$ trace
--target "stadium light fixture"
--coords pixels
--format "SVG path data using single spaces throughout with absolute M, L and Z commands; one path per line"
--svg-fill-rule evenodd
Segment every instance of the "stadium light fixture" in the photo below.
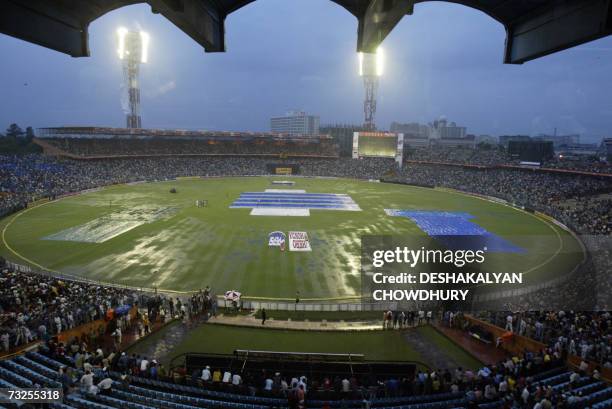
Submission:
M 124 59 L 126 52 L 125 42 L 128 31 L 125 27 L 121 27 L 117 29 L 118 41 L 118 54 L 120 59 Z
M 384 71 L 384 52 L 382 48 L 378 47 L 375 53 L 366 53 L 360 52 L 358 53 L 359 67 L 359 76 L 363 77 L 366 76 L 382 76 Z
M 127 128 L 141 128 L 142 124 L 140 114 L 140 98 L 139 75 L 140 65 L 148 62 L 148 49 L 150 41 L 149 33 L 142 31 L 131 31 L 124 27 L 117 28 L 118 44 L 117 50 L 119 58 L 122 62 L 129 103 L 129 112 L 126 120 Z
M 359 52 L 358 54 L 359 64 L 359 76 L 362 77 L 364 73 L 363 71 L 364 59 L 364 54 L 363 52 Z
M 376 75 L 380 77 L 381 76 L 383 75 L 384 67 L 384 53 L 382 48 L 378 46 L 376 53 Z
M 140 31 L 141 43 L 141 62 L 143 63 L 147 63 L 148 59 L 148 49 L 150 38 L 148 33 L 143 31 Z

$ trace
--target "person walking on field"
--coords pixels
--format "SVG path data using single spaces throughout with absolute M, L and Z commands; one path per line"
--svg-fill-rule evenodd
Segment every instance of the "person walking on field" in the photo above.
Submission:
M 266 314 L 266 310 L 264 309 L 262 309 L 261 316 L 262 319 L 261 324 L 264 325 L 265 325 L 266 317 L 267 319 Z

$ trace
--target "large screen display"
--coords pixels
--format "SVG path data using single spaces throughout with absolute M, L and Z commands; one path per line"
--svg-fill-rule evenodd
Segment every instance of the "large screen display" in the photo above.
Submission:
M 366 133 L 360 132 L 358 140 L 358 151 L 360 157 L 364 156 L 387 157 L 393 158 L 396 156 L 397 146 L 397 136 L 393 134 L 373 133 Z

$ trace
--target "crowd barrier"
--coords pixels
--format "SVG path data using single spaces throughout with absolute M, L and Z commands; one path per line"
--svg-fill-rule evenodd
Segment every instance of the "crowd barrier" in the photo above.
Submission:
M 245 299 L 240 301 L 238 305 L 243 309 L 252 310 L 258 310 L 265 309 L 269 311 L 286 311 L 309 312 L 366 312 L 379 311 L 398 310 L 398 303 L 390 302 L 384 303 L 380 302 L 376 302 L 342 301 L 344 300 L 332 301 L 300 301 L 298 304 L 293 301 L 273 301 L 251 300 Z M 224 299 L 222 296 L 218 296 L 218 304 L 226 308 L 232 308 L 232 302 Z

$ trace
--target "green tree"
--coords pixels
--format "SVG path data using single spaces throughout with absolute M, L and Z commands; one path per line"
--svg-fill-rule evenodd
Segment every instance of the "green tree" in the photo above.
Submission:
M 5 135 L 0 134 L 0 153 L 15 154 L 36 153 L 41 152 L 41 148 L 32 142 L 35 135 L 32 127 L 27 127 L 25 131 L 16 124 L 14 123 L 7 128 Z
M 23 131 L 17 124 L 13 123 L 7 128 L 5 136 L 11 139 L 15 139 L 22 136 L 23 135 Z

